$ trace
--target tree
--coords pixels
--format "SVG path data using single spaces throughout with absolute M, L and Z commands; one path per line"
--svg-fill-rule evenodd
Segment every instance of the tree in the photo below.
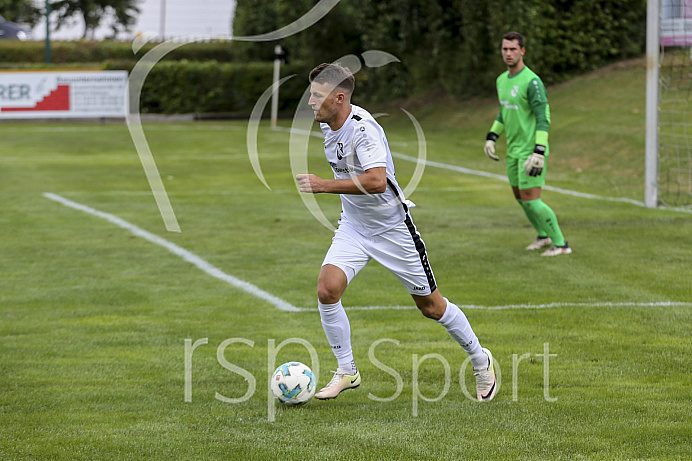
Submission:
M 58 28 L 69 20 L 76 16 L 81 16 L 85 25 L 85 29 L 83 34 L 83 38 L 92 38 L 95 30 L 106 16 L 112 16 L 114 19 L 112 26 L 114 36 L 121 31 L 127 31 L 135 24 L 136 16 L 140 11 L 137 5 L 140 0 L 59 0 L 51 2 L 51 7 L 53 11 L 57 12 L 57 26 Z
M 294 61 L 304 63 L 309 68 L 320 62 L 328 62 L 347 54 L 359 55 L 365 50 L 382 50 L 395 55 L 402 62 L 377 68 L 364 68 L 358 76 L 358 98 L 366 95 L 374 101 L 396 98 L 408 98 L 417 94 L 449 94 L 461 98 L 495 94 L 495 79 L 505 68 L 500 55 L 501 36 L 512 29 L 521 32 L 527 41 L 527 64 L 540 74 L 545 84 L 553 84 L 573 75 L 599 67 L 614 61 L 640 55 L 645 42 L 646 0 L 485 0 L 349 0 L 341 2 L 314 26 L 282 40 L 281 45 L 289 50 Z M 237 0 L 234 35 L 250 35 L 271 31 L 289 23 L 307 12 L 319 0 Z M 241 56 L 249 60 L 272 60 L 274 42 L 264 43 L 243 43 Z
M 334 60 L 348 53 L 359 54 L 363 51 L 361 42 L 363 18 L 360 13 L 360 3 L 366 0 L 341 1 L 324 17 L 319 22 L 308 29 L 277 42 L 237 42 L 233 44 L 247 60 L 270 61 L 274 56 L 274 45 L 280 44 L 289 51 L 292 60 L 305 62 L 313 65 Z M 254 35 L 271 32 L 291 23 L 304 15 L 315 6 L 318 0 L 237 0 L 233 28 L 234 36 Z
M 36 7 L 33 0 L 0 0 L 0 14 L 5 20 L 20 23 L 27 24 L 33 27 L 41 20 L 43 13 L 41 9 Z
M 237 0 L 236 5 L 233 22 L 233 36 L 249 36 L 262 34 L 274 31 L 279 27 L 279 22 L 277 10 L 276 0 Z M 273 59 L 274 55 L 274 46 L 277 44 L 273 42 L 246 42 L 238 41 L 233 44 L 235 50 L 237 50 L 238 54 L 249 61 L 269 61 Z

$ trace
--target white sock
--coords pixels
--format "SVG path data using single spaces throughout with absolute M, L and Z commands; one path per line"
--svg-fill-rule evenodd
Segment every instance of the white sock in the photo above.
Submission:
M 354 360 L 351 344 L 349 320 L 340 300 L 334 304 L 324 304 L 318 301 L 318 306 L 321 318 L 322 325 L 328 341 L 336 358 L 338 363 L 338 367 L 349 374 L 354 374 L 357 370 Z
M 488 356 L 483 352 L 479 341 L 466 317 L 459 307 L 445 299 L 447 303 L 446 311 L 438 321 L 467 353 L 475 370 L 484 369 L 488 367 Z

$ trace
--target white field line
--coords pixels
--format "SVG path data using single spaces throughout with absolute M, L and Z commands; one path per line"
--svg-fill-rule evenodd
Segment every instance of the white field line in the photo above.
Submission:
M 459 309 L 476 310 L 498 310 L 521 309 L 544 309 L 568 307 L 670 307 L 692 307 L 692 302 L 650 302 L 646 303 L 628 302 L 594 302 L 592 303 L 559 303 L 537 304 L 517 304 L 490 306 L 468 305 L 458 305 Z M 415 310 L 415 306 L 412 305 L 408 306 L 363 306 L 345 307 L 346 310 Z
M 281 311 L 295 312 L 303 310 L 283 300 L 264 291 L 252 284 L 237 278 L 224 272 L 193 253 L 173 243 L 140 228 L 118 217 L 75 202 L 51 193 L 43 193 L 44 197 L 79 211 L 104 219 L 121 228 L 129 231 L 136 236 L 162 247 L 186 261 L 192 264 L 207 274 L 247 293 L 268 302 Z
M 602 196 L 594 194 L 580 192 L 546 185 L 542 189 L 581 198 L 607 201 L 627 203 L 642 207 L 646 207 L 644 202 L 632 199 Z M 425 165 L 476 176 L 486 177 L 503 181 L 508 183 L 508 178 L 504 175 L 497 174 L 466 168 L 460 166 L 427 160 L 425 160 Z M 404 160 L 416 163 L 420 161 L 418 158 L 400 153 L 392 151 L 392 156 Z M 674 207 L 659 207 L 659 209 L 688 213 L 692 213 L 692 209 L 688 208 Z M 300 133 L 307 133 L 314 137 L 323 138 L 323 133 L 313 131 L 295 130 Z M 281 127 L 277 127 L 273 129 L 277 131 L 291 132 L 291 128 Z

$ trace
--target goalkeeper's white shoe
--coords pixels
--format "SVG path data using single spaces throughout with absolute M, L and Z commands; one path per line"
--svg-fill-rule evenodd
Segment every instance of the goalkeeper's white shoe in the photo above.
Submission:
M 537 236 L 535 240 L 530 245 L 525 248 L 525 250 L 530 250 L 528 251 L 537 250 L 543 248 L 552 244 L 552 240 L 548 237 L 539 237 Z
M 497 385 L 494 371 L 493 358 L 491 353 L 488 349 L 484 348 L 482 350 L 487 354 L 489 363 L 488 367 L 480 370 L 474 370 L 474 374 L 476 378 L 477 396 L 478 400 L 482 402 L 485 401 L 489 401 L 493 399 L 497 390 Z
M 557 246 L 553 245 L 551 248 L 546 251 L 542 253 L 542 256 L 552 256 L 563 255 L 563 254 L 567 255 L 572 253 L 572 249 L 571 249 L 566 241 L 564 246 Z
M 331 380 L 327 385 L 316 393 L 314 397 L 321 400 L 331 399 L 335 398 L 344 390 L 357 388 L 361 382 L 361 377 L 359 371 L 352 375 L 348 374 L 340 368 L 338 368 Z

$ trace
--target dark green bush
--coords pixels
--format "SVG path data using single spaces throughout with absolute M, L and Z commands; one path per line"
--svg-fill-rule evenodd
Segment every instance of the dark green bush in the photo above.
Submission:
M 151 71 L 145 81 L 142 92 L 140 109 L 142 113 L 223 113 L 237 115 L 248 115 L 261 95 L 272 83 L 273 63 L 220 63 L 213 61 L 198 62 L 190 61 L 167 61 L 158 63 Z M 282 68 L 282 76 L 298 74 L 283 85 L 280 90 L 280 111 L 294 111 L 308 85 L 307 78 L 308 68 L 299 62 Z

